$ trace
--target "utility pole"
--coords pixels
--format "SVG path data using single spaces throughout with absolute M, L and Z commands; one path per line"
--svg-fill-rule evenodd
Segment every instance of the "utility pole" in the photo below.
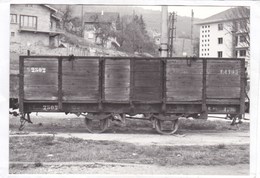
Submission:
M 161 51 L 160 56 L 163 57 L 167 57 L 168 51 L 168 7 L 166 6 L 162 6 L 161 11 L 161 38 L 160 53 Z
M 82 37 L 84 37 L 84 16 L 83 18 L 84 14 L 84 5 L 82 4 L 81 14 L 82 28 L 81 26 L 82 30 Z
M 196 53 L 195 52 L 193 40 L 193 34 L 194 22 L 193 24 L 194 20 L 194 13 L 192 8 L 191 13 L 191 42 L 192 56 Z
M 168 53 L 168 57 L 172 57 L 174 49 L 173 48 L 173 38 L 177 37 L 176 36 L 176 29 L 175 25 L 176 17 L 176 13 L 174 12 L 172 13 L 170 13 L 169 22 L 169 42 L 168 40 L 169 46 Z

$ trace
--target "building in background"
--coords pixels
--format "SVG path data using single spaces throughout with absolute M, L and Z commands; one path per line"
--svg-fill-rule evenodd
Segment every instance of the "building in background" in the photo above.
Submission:
M 200 44 L 199 57 L 214 57 L 223 58 L 227 57 L 228 58 L 232 57 L 237 58 L 245 58 L 248 63 L 250 52 L 250 12 L 249 8 L 245 7 L 237 7 L 235 8 L 231 8 L 227 10 L 209 17 L 198 22 L 195 24 L 200 25 Z
M 12 43 L 17 45 L 21 47 L 28 47 L 28 49 L 31 47 L 40 45 L 43 46 L 59 46 L 59 35 L 63 33 L 60 27 L 60 23 L 61 19 L 56 15 L 57 11 L 56 9 L 48 5 L 34 4 L 12 4 L 10 10 L 10 35 L 11 49 L 12 47 Z
M 108 28 L 107 31 L 111 31 L 110 30 L 114 31 L 118 30 L 116 28 L 116 24 L 119 17 L 119 13 L 111 12 L 105 12 L 103 11 L 99 13 L 97 12 L 90 12 L 84 13 L 84 30 L 83 35 L 85 40 L 91 41 L 92 43 L 101 44 L 101 38 L 97 36 L 97 32 L 98 33 L 100 29 L 97 28 L 102 28 L 106 27 Z M 115 37 L 109 37 L 105 45 L 105 47 L 110 48 L 113 46 L 115 47 L 119 47 L 120 46 Z

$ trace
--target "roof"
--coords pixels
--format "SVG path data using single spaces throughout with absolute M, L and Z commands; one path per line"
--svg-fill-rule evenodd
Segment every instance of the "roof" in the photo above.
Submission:
M 91 12 L 86 12 L 84 15 L 84 22 L 98 22 L 96 21 L 101 22 L 114 22 L 116 21 L 119 14 L 120 13 L 110 12 L 104 12 L 96 13 L 98 12 L 89 13 Z M 97 17 L 97 20 L 95 20 L 95 17 Z
M 58 10 L 54 8 L 49 5 L 44 4 L 43 6 L 44 6 L 55 12 L 59 11 Z
M 198 25 L 213 23 L 225 21 L 228 21 L 238 19 L 249 18 L 250 14 L 250 9 L 246 7 L 240 6 L 242 7 L 238 7 L 227 9 L 227 10 L 211 16 L 207 18 L 197 22 L 195 23 Z

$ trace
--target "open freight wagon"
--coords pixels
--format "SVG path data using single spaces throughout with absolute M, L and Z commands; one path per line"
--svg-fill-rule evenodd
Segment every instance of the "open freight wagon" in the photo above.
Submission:
M 143 119 L 147 119 L 153 122 L 153 126 L 159 133 L 166 134 L 172 134 L 178 130 L 178 117 L 196 116 L 206 119 L 208 114 L 230 114 L 235 118 L 241 118 L 245 110 L 245 59 L 216 58 L 143 58 L 121 57 L 91 57 L 69 56 L 20 56 L 19 73 L 19 109 L 21 114 L 21 119 L 25 121 L 30 121 L 30 112 L 57 112 L 74 113 L 80 115 L 84 115 L 87 128 L 90 132 L 102 132 L 106 130 L 111 120 L 120 120 L 124 122 L 126 115 L 131 116 L 138 114 L 143 114 Z

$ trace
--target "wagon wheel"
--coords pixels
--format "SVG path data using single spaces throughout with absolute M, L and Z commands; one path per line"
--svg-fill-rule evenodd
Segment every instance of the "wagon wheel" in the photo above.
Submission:
M 109 120 L 108 118 L 100 119 L 93 119 L 85 118 L 85 122 L 87 130 L 91 133 L 101 133 L 107 130 L 108 126 L 108 122 Z
M 178 129 L 179 125 L 178 119 L 172 120 L 164 120 L 156 119 L 155 122 L 155 128 L 158 133 L 166 135 L 170 135 L 175 133 Z

